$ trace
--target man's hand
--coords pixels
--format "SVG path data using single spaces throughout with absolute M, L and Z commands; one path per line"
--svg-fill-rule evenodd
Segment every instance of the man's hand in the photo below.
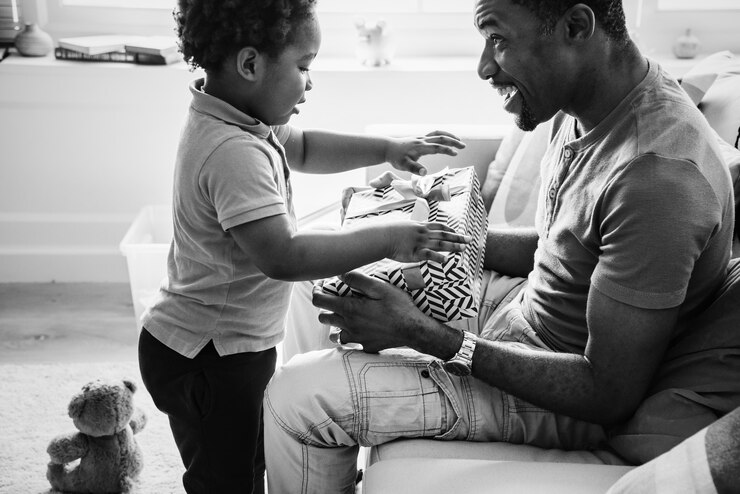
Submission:
M 383 225 L 384 234 L 388 236 L 391 251 L 387 257 L 400 262 L 413 262 L 427 260 L 443 262 L 446 256 L 440 252 L 462 252 L 468 243 L 472 240 L 470 236 L 458 234 L 450 227 L 442 223 L 430 222 L 398 221 L 387 223 Z
M 342 343 L 361 343 L 365 352 L 374 353 L 385 349 L 412 345 L 414 337 L 419 335 L 431 319 L 420 311 L 413 303 L 408 293 L 390 284 L 357 271 L 353 271 L 343 276 L 343 281 L 361 294 L 348 297 L 340 297 L 324 293 L 320 286 L 315 286 L 313 293 L 313 305 L 324 310 L 319 316 L 319 322 L 342 329 L 341 339 Z
M 446 154 L 452 156 L 458 155 L 456 149 L 462 149 L 466 146 L 460 139 L 452 134 L 442 131 L 433 131 L 422 137 L 412 138 L 401 138 L 393 139 L 387 146 L 385 159 L 395 168 L 402 171 L 407 171 L 419 175 L 425 175 L 427 171 L 418 161 L 420 157 L 431 154 Z

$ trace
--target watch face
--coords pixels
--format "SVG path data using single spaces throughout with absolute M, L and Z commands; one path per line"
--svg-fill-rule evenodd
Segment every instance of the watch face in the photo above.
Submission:
M 458 376 L 465 376 L 470 375 L 471 371 L 470 367 L 463 362 L 459 360 L 454 360 L 452 361 L 448 361 L 444 363 L 444 367 L 447 372 L 453 375 Z

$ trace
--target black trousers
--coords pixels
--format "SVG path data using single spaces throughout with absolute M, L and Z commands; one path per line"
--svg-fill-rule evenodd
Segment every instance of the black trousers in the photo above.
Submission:
M 276 348 L 260 352 L 219 356 L 211 341 L 194 359 L 186 358 L 160 342 L 144 328 L 141 332 L 139 342 L 139 364 L 143 382 L 158 409 L 168 416 L 171 429 L 186 471 L 182 479 L 187 494 L 243 494 L 262 494 L 264 490 L 264 461 L 262 403 L 265 388 L 275 369 L 276 359 Z

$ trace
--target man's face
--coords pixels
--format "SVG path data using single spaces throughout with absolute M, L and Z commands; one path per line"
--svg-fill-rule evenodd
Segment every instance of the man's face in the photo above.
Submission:
M 541 31 L 541 21 L 526 7 L 514 4 L 509 0 L 477 0 L 474 19 L 475 25 L 486 41 L 479 63 L 478 73 L 481 78 L 488 81 L 505 98 L 504 109 L 516 116 L 516 123 L 522 130 L 531 131 L 540 123 L 547 121 L 559 110 L 565 107 L 568 96 L 566 92 L 568 71 L 557 28 L 553 36 L 542 36 Z

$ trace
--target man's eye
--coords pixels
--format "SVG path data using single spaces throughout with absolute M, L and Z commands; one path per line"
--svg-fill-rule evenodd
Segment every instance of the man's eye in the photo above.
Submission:
M 489 39 L 494 45 L 498 45 L 503 40 L 500 36 L 496 35 L 491 35 L 490 34 Z
M 305 67 L 299 67 L 299 70 L 303 73 L 307 73 L 311 70 L 309 68 Z

